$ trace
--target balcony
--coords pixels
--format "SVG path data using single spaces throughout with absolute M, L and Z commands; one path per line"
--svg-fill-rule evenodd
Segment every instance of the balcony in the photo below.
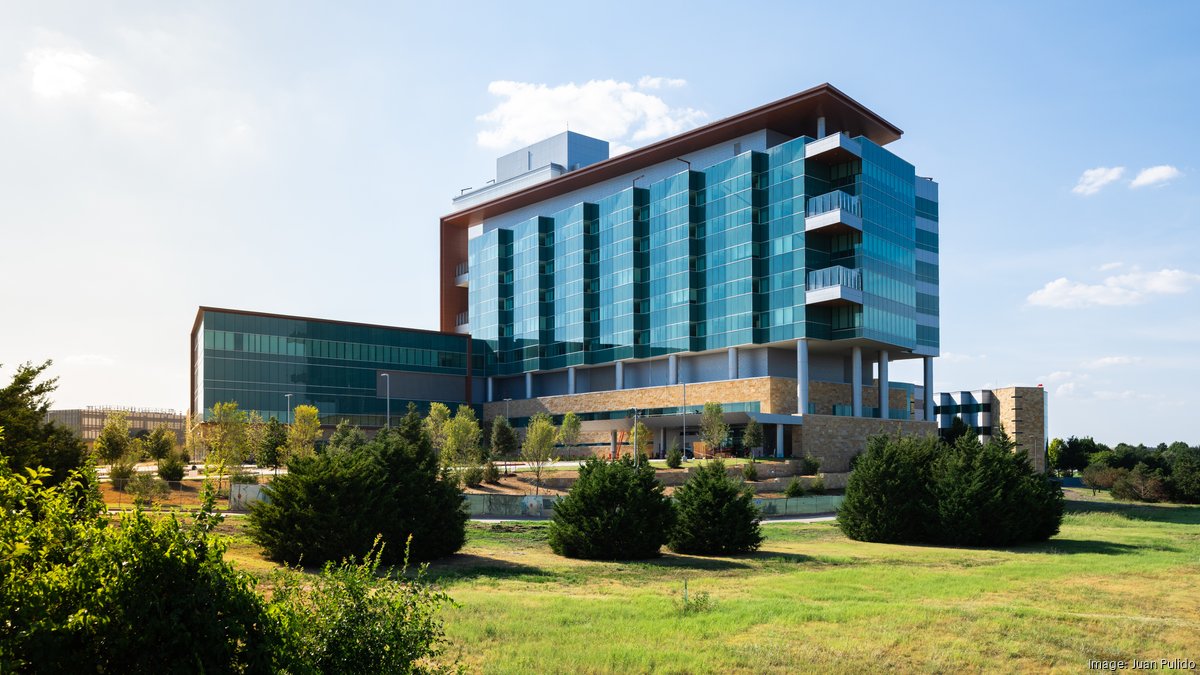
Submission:
M 861 200 L 859 196 L 849 194 L 841 190 L 835 190 L 831 192 L 810 198 L 806 207 L 805 232 L 819 232 L 827 234 L 839 234 L 851 232 L 862 232 Z
M 806 305 L 862 304 L 863 300 L 861 270 L 847 268 L 840 265 L 808 272 L 806 291 Z
M 455 332 L 461 334 L 469 334 L 470 330 L 469 317 L 469 312 L 461 312 L 456 315 L 455 324 Z
M 860 143 L 841 132 L 839 132 L 809 143 L 805 147 L 805 159 L 819 161 L 830 164 L 837 164 L 850 161 L 854 159 L 861 159 L 862 153 Z
M 464 261 L 457 264 L 455 270 L 455 285 L 464 288 L 468 287 L 469 263 Z

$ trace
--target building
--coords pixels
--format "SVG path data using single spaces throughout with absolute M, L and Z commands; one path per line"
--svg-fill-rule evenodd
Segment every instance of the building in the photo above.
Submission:
M 369 429 L 384 426 L 388 413 L 404 414 L 411 401 L 424 413 L 434 400 L 454 406 L 472 399 L 471 381 L 467 374 L 472 355 L 469 335 L 204 307 L 198 310 L 191 334 L 191 411 L 206 414 L 217 403 L 236 400 L 241 408 L 287 421 L 294 406 L 304 404 L 317 406 L 323 424 L 334 425 L 343 420 Z
M 1047 471 L 1048 415 L 1048 402 L 1044 388 L 1040 386 L 1034 387 L 1011 387 L 983 390 L 941 393 L 937 395 L 936 413 L 939 430 L 950 429 L 955 418 L 959 418 L 978 435 L 981 441 L 986 442 L 1001 428 L 1016 444 L 1015 452 L 1026 454 L 1035 470 L 1043 472 Z
M 461 401 L 480 405 L 484 419 L 506 414 L 519 427 L 535 412 L 580 413 L 586 438 L 596 452 L 616 452 L 637 414 L 655 431 L 655 452 L 694 441 L 703 402 L 720 402 L 735 433 L 752 417 L 766 426 L 768 454 L 813 454 L 832 472 L 844 471 L 874 433 L 934 434 L 933 359 L 939 354 L 938 185 L 886 147 L 901 137 L 901 129 L 827 84 L 614 157 L 604 141 L 568 132 L 498 158 L 495 180 L 453 198 L 454 212 L 441 218 L 440 334 L 377 326 L 369 339 L 348 337 L 352 324 L 201 308 L 193 333 L 192 409 L 228 399 L 276 416 L 290 404 L 314 403 L 327 419 L 345 417 L 364 425 L 377 424 L 387 397 L 380 384 L 384 371 L 462 378 Z M 415 339 L 437 340 L 449 366 L 379 360 L 374 348 L 402 347 Z M 909 358 L 923 361 L 923 387 L 890 382 L 888 365 Z M 440 400 L 458 385 L 392 393 L 394 409 L 404 399 Z M 338 343 L 339 357 L 312 342 Z
M 135 437 L 146 435 L 158 428 L 164 426 L 176 433 L 176 443 L 182 445 L 185 437 L 186 419 L 185 414 L 172 410 L 128 407 L 101 406 L 90 406 L 80 409 L 71 409 L 51 410 L 47 412 L 46 419 L 72 430 L 85 442 L 89 450 L 94 449 L 94 445 L 110 413 L 115 412 L 125 412 L 131 435 Z

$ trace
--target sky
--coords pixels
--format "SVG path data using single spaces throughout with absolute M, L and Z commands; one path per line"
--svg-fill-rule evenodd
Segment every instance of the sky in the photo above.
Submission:
M 922 3 L 851 3 L 831 12 L 829 3 L 566 3 L 54 2 L 0 3 L 0 361 L 5 382 L 18 362 L 54 359 L 55 406 L 116 405 L 187 409 L 189 333 L 199 304 L 420 328 L 437 328 L 437 224 L 455 194 L 494 177 L 494 157 L 567 128 L 605 138 L 618 153 L 829 81 L 906 132 L 891 149 L 940 183 L 941 356 L 934 367 L 938 391 L 1043 384 L 1048 392 L 1051 436 L 1090 435 L 1103 442 L 1200 442 L 1191 412 L 1200 406 L 1200 91 L 1200 4 L 1190 2 Z M 915 362 L 893 365 L 892 378 L 919 382 Z

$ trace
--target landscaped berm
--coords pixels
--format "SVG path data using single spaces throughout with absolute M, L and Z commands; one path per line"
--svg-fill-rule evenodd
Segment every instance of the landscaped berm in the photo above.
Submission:
M 459 605 L 442 613 L 451 643 L 445 656 L 459 659 L 471 671 L 503 673 L 554 672 L 718 672 L 727 673 L 1000 670 L 1087 671 L 1090 661 L 1200 659 L 1200 507 L 1125 505 L 1071 493 L 1061 532 L 1047 542 L 998 550 L 874 544 L 847 540 L 832 522 L 764 525 L 765 542 L 757 553 L 719 559 L 665 554 L 647 562 L 589 562 L 556 557 L 547 544 L 547 527 L 541 523 L 469 524 L 466 548 L 430 567 L 431 575 Z M 233 538 L 227 557 L 259 574 L 269 567 L 233 517 L 221 527 Z

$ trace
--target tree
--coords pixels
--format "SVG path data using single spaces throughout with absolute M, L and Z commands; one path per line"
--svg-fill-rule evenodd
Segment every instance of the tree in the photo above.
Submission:
M 1046 466 L 1052 471 L 1056 470 L 1059 465 L 1059 459 L 1065 442 L 1060 438 L 1054 438 L 1048 444 L 1047 449 Z
M 314 454 L 316 443 L 321 434 L 320 427 L 319 410 L 313 405 L 299 405 L 294 408 L 292 424 L 288 425 L 285 461 L 290 470 L 291 463 L 296 459 L 309 457 Z
M 975 435 L 973 428 L 960 417 L 956 415 L 952 417 L 950 426 L 944 429 L 939 430 L 940 437 L 947 445 L 953 445 L 961 438 L 966 436 Z
M 709 555 L 726 555 L 757 550 L 764 538 L 758 526 L 762 516 L 753 502 L 754 494 L 750 488 L 728 476 L 722 461 L 718 460 L 704 465 L 690 477 L 685 484 L 676 489 L 674 496 L 676 523 L 669 540 L 669 548 L 678 553 Z
M 336 427 L 329 440 L 327 446 L 327 450 L 354 451 L 366 445 L 368 441 L 366 434 L 356 425 L 351 425 L 348 421 L 343 419 Z
M 679 446 L 678 440 L 673 440 L 671 445 L 666 455 L 666 463 L 669 468 L 676 469 L 680 468 L 682 466 L 683 458 L 683 453 Z
M 640 458 L 649 456 L 653 446 L 653 438 L 650 430 L 643 421 L 638 420 L 630 434 L 629 440 L 635 454 L 635 462 L 640 461 Z
M 231 466 L 240 466 L 248 453 L 247 416 L 245 411 L 239 410 L 237 402 L 215 403 L 209 414 L 209 418 L 203 432 L 208 450 L 205 459 L 207 473 L 217 473 L 217 490 L 220 492 L 224 476 Z
M 482 432 L 473 409 L 467 405 L 460 405 L 453 416 L 443 424 L 443 437 L 442 460 L 443 464 L 461 469 L 480 466 L 482 462 L 481 446 Z
M 289 473 L 278 476 L 264 489 L 268 499 L 252 503 L 249 516 L 251 535 L 272 559 L 293 563 L 317 564 L 339 560 L 348 555 L 365 556 L 371 551 L 377 534 L 386 542 L 406 542 L 412 536 L 411 555 L 414 560 L 429 560 L 454 553 L 464 544 L 467 517 L 464 501 L 455 484 L 443 474 L 415 408 L 411 408 L 399 426 L 380 430 L 369 443 L 356 452 L 327 452 L 297 459 L 289 465 Z M 388 546 L 381 557 L 387 564 L 403 563 L 404 551 L 398 546 Z
M 754 419 L 752 417 L 747 423 L 743 432 L 743 440 L 742 444 L 749 452 L 753 458 L 755 449 L 762 450 L 764 441 L 763 438 L 763 430 L 761 424 Z
M 701 440 L 708 448 L 711 453 L 724 445 L 729 435 L 729 428 L 724 420 L 722 407 L 720 403 L 712 402 L 706 402 L 703 407 L 701 423 L 699 434 Z
M 50 406 L 49 396 L 57 387 L 57 378 L 43 379 L 43 374 L 52 362 L 47 361 L 36 367 L 27 362 L 17 368 L 10 384 L 0 389 L 0 425 L 6 428 L 6 437 L 0 441 L 0 453 L 6 457 L 8 466 L 14 471 L 22 472 L 27 468 L 45 467 L 51 472 L 44 480 L 44 485 L 53 486 L 62 483 L 72 471 L 83 469 L 78 482 L 79 486 L 87 486 L 95 473 L 86 470 L 90 461 L 85 444 L 68 428 L 46 421 L 46 414 Z
M 1100 447 L 1091 437 L 1079 438 L 1071 435 L 1062 446 L 1059 451 L 1057 469 L 1068 473 L 1086 468 L 1092 455 L 1107 449 Z
M 158 475 L 162 480 L 170 482 L 177 482 L 182 480 L 186 471 L 186 468 L 182 454 L 176 450 L 172 450 L 169 454 L 157 461 L 157 469 Z
M 107 464 L 111 464 L 129 453 L 132 447 L 130 435 L 130 429 L 126 411 L 114 410 L 107 413 L 105 422 L 95 442 L 95 449 L 97 456 Z
M 930 485 L 929 471 L 938 451 L 938 441 L 932 438 L 890 437 L 880 435 L 869 439 L 866 452 L 860 455 L 848 480 L 844 500 L 838 511 L 837 522 L 844 533 L 852 539 L 885 543 L 926 541 L 930 538 L 935 502 Z
M 491 458 L 506 458 L 516 455 L 520 447 L 520 442 L 508 419 L 502 416 L 498 416 L 493 419 L 491 438 Z
M 265 423 L 260 446 L 256 453 L 259 466 L 274 468 L 276 475 L 281 464 L 287 442 L 287 427 L 277 417 L 273 416 Z
M 174 431 L 165 425 L 161 425 L 152 431 L 144 442 L 144 446 L 146 451 L 150 457 L 156 460 L 160 460 L 175 452 L 177 437 Z
M 674 520 L 674 511 L 661 483 L 648 463 L 635 464 L 628 456 L 611 463 L 594 457 L 581 464 L 578 478 L 567 496 L 557 502 L 549 529 L 549 544 L 554 553 L 573 558 L 612 560 L 641 559 L 658 556 L 671 531 Z
M 265 441 L 267 426 L 261 415 L 258 411 L 248 411 L 246 418 L 246 451 L 240 463 L 253 463 L 258 466 L 260 461 L 258 454 Z
M 429 414 L 423 419 L 423 426 L 435 452 L 440 456 L 444 448 L 446 424 L 451 416 L 450 410 L 445 404 L 438 402 L 433 402 L 430 406 Z
M 569 411 L 564 416 L 559 429 L 559 434 L 558 441 L 563 447 L 565 451 L 568 455 L 572 455 L 578 445 L 581 433 L 581 422 L 578 416 L 573 411 Z
M 535 481 L 535 494 L 540 494 L 540 490 L 543 474 L 547 465 L 556 461 L 553 453 L 558 434 L 550 416 L 545 413 L 537 413 L 530 418 L 521 450 L 521 459 L 528 464 L 534 473 Z

